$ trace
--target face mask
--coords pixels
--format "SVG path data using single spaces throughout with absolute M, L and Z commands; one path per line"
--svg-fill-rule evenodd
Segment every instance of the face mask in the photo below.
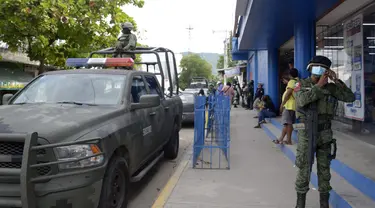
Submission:
M 314 75 L 320 76 L 324 74 L 326 70 L 324 67 L 320 66 L 312 66 L 311 74 L 312 73 Z

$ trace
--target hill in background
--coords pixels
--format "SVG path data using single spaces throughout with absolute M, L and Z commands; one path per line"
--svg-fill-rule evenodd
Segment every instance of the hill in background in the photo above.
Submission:
M 223 54 L 213 53 L 196 53 L 194 54 L 198 54 L 201 58 L 205 60 L 212 65 L 212 73 L 215 75 L 217 75 L 217 70 L 216 66 L 220 56 L 221 55 Z M 183 57 L 184 56 L 188 54 L 188 52 L 182 52 Z

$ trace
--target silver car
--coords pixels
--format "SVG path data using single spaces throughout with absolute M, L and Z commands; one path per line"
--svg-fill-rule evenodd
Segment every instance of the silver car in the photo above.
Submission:
M 193 123 L 194 121 L 194 107 L 195 97 L 197 96 L 197 92 L 193 92 L 185 91 L 183 92 L 181 92 L 180 97 L 182 101 L 183 105 L 183 109 L 182 120 L 183 123 Z

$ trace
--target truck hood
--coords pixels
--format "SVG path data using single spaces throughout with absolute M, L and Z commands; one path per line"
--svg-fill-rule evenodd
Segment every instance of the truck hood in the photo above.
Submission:
M 69 104 L 26 104 L 22 105 L 10 105 L 0 106 L 0 133 L 28 133 L 37 132 L 39 136 L 46 139 L 52 143 L 62 141 L 67 138 L 89 129 L 94 126 L 104 122 L 112 117 L 116 116 L 116 112 L 122 110 L 118 107 L 100 106 L 81 106 Z

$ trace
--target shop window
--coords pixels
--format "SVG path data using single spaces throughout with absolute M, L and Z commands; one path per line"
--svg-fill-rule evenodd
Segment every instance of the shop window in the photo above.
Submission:
M 338 78 L 345 82 L 346 85 L 350 87 L 356 95 L 357 100 L 353 104 L 348 104 L 340 102 L 336 112 L 336 119 L 350 123 L 352 123 L 352 119 L 357 120 L 364 121 L 365 126 L 370 123 L 375 124 L 375 5 L 362 13 L 362 15 L 355 15 L 331 27 L 323 28 L 317 36 L 316 47 L 316 55 L 323 55 L 329 58 L 332 62 L 331 69 L 337 73 Z M 348 110 L 353 111 L 358 110 L 359 113 L 351 118 Z M 351 25 L 347 26 L 351 20 Z M 365 127 L 367 130 L 371 128 Z
M 343 24 L 339 24 L 333 27 L 323 29 L 321 33 L 317 37 L 316 51 L 316 55 L 322 55 L 328 57 L 332 62 L 331 69 L 336 72 L 338 78 L 345 82 L 349 86 L 351 86 L 351 69 L 345 64 L 348 62 L 348 58 L 345 52 L 344 45 L 344 29 Z M 336 119 L 345 122 L 350 122 L 350 120 L 345 117 L 345 103 L 339 102 L 336 112 Z

